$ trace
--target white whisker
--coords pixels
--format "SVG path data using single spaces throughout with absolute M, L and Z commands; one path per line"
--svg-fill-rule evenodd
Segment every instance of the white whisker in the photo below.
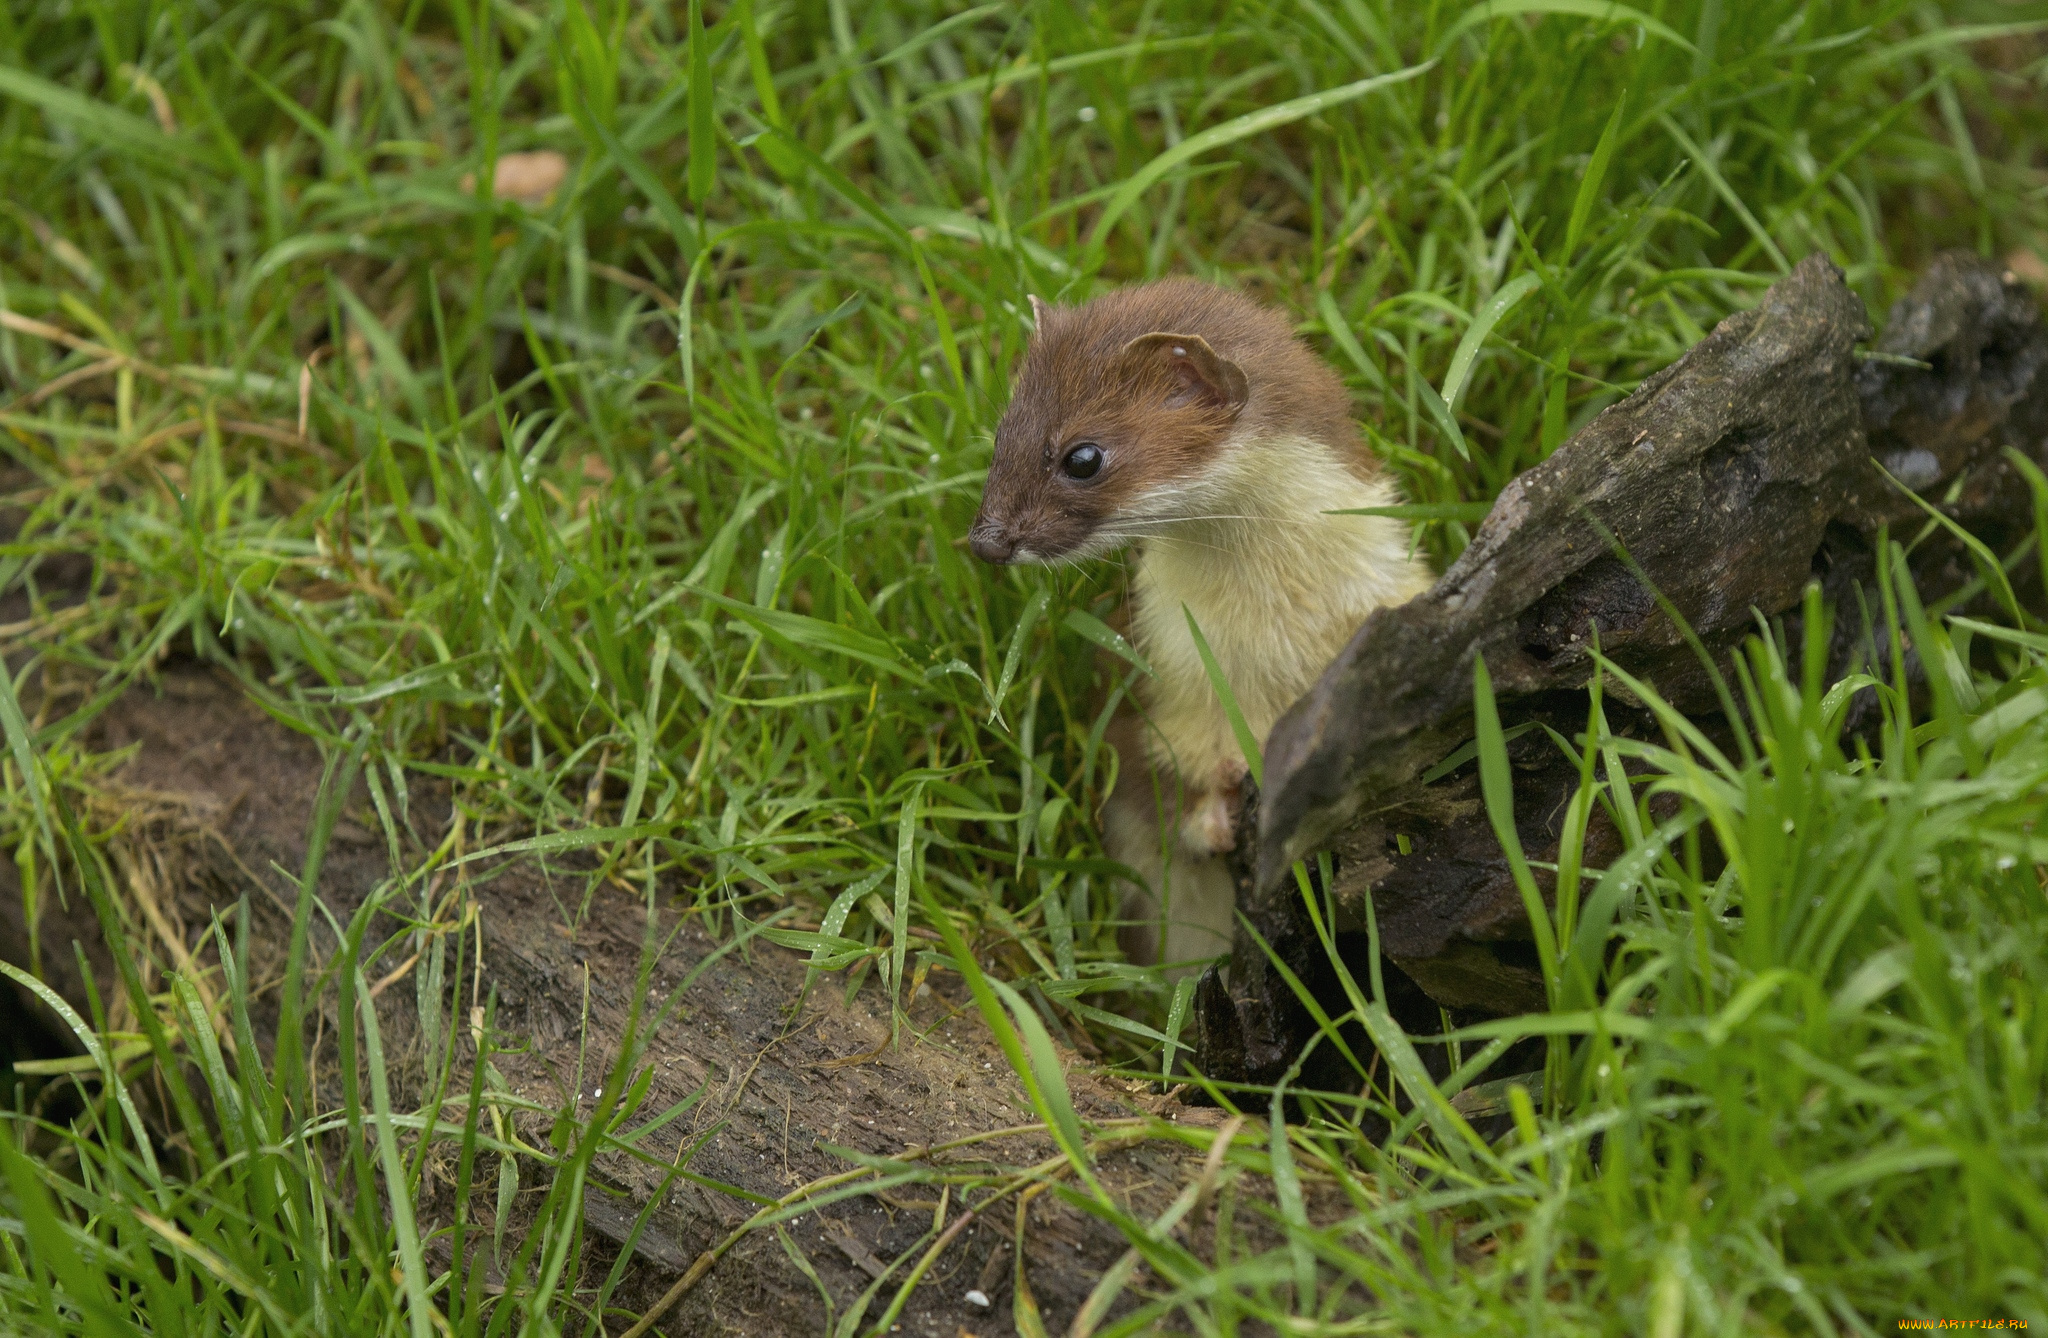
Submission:
M 1205 548 L 1209 550 L 1234 556 L 1238 555 L 1241 550 L 1237 548 L 1205 542 L 1179 535 L 1161 534 L 1156 533 L 1145 537 L 1157 541 Z M 1113 535 L 1114 538 L 1122 542 L 1134 541 L 1141 536 Z
M 1309 518 L 1262 515 L 1213 513 L 1170 517 L 1121 517 L 1118 524 L 1170 525 L 1214 521 L 1242 521 L 1274 524 L 1308 526 L 1322 523 L 1323 517 Z

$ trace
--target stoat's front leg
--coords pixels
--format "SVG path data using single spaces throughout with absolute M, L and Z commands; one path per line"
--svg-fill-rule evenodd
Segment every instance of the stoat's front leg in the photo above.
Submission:
M 1149 706 L 1155 732 L 1151 740 L 1155 764 L 1180 778 L 1184 798 L 1179 826 L 1180 843 L 1190 854 L 1202 857 L 1217 855 L 1235 848 L 1235 831 L 1249 769 L 1229 720 L 1204 673 L 1199 681 L 1179 682 L 1169 675 L 1153 689 Z
M 1195 847 L 1185 834 L 1201 796 L 1190 794 L 1178 773 L 1155 762 L 1147 741 L 1148 729 L 1137 711 L 1127 706 L 1115 714 L 1104 739 L 1119 755 L 1117 781 L 1102 811 L 1105 852 L 1134 871 L 1140 881 L 1122 907 L 1119 940 L 1130 960 L 1144 965 L 1178 963 L 1167 971 L 1173 977 L 1230 950 L 1234 927 L 1235 881 L 1226 863 Z M 1235 806 L 1230 807 L 1228 823 L 1235 822 Z

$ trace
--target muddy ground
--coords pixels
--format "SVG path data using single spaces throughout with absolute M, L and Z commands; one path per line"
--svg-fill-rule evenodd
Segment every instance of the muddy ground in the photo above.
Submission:
M 709 1133 L 690 1170 L 771 1198 L 847 1166 L 826 1144 L 881 1155 L 1032 1121 L 1028 1105 L 956 976 L 939 974 L 913 1004 L 899 1045 L 887 1047 L 889 1001 L 870 983 L 848 1003 L 842 976 L 824 977 L 806 995 L 802 957 L 758 940 L 714 963 L 687 993 L 648 1054 L 656 1075 L 642 1112 L 658 1112 L 702 1089 L 698 1103 L 648 1143 L 665 1158 Z M 174 661 L 95 720 L 86 746 L 133 753 L 99 784 L 98 819 L 128 819 L 112 850 L 136 942 L 149 944 L 159 969 L 185 952 L 201 956 L 210 915 L 249 897 L 257 981 L 276 980 L 289 930 L 290 883 L 280 871 L 300 869 L 323 766 L 317 745 L 264 715 L 222 670 Z M 497 996 L 498 1068 L 516 1095 L 558 1109 L 579 1085 L 583 1108 L 612 1054 L 630 1005 L 647 917 L 639 894 L 605 885 L 580 929 L 571 929 L 584 881 L 521 863 L 471 888 L 482 933 L 482 969 L 451 1002 L 466 1013 L 470 985 Z M 741 1241 L 659 1326 L 667 1334 L 807 1334 L 823 1331 L 825 1304 L 772 1232 Z M 789 1229 L 840 1312 L 932 1225 L 931 1191 L 906 1186 L 886 1197 L 855 1197 L 797 1220 Z M 1008 1205 L 960 1233 L 900 1318 L 904 1334 L 1010 1334 L 1011 1216 Z M 1045 1194 L 1034 1203 L 1024 1241 L 1029 1279 L 1052 1332 L 1060 1332 L 1124 1243 L 1110 1228 Z M 658 1204 L 617 1302 L 636 1314 L 663 1294 L 695 1257 L 748 1217 L 754 1205 L 680 1181 Z M 388 871 L 388 853 L 365 794 L 346 804 L 321 871 L 318 894 L 343 923 Z M 621 1155 L 601 1158 L 585 1210 L 591 1266 L 600 1279 L 661 1175 Z M 46 906 L 41 929 L 44 978 L 83 1008 L 85 987 L 71 944 L 79 944 L 103 1000 L 121 993 L 97 923 L 74 895 L 69 907 Z M 1157 1141 L 1105 1155 L 1105 1181 L 1138 1214 L 1156 1215 L 1198 1168 L 1187 1148 Z M 1074 1061 L 1067 1075 L 1084 1118 L 1113 1118 L 1148 1111 L 1211 1124 L 1218 1116 L 1094 1075 Z M 422 1090 L 415 980 L 401 976 L 378 999 L 394 1086 L 406 1094 Z M 719 945 L 694 921 L 681 925 L 654 970 L 663 991 Z M 27 942 L 16 870 L 0 861 L 0 953 L 25 964 Z M 13 1011 L 31 1049 L 61 1048 L 62 1038 L 38 1004 L 17 997 Z M 1018 1136 L 971 1151 L 1013 1166 L 1052 1156 L 1048 1140 Z M 414 791 L 414 822 L 434 838 L 433 798 Z M 332 951 L 332 931 L 315 928 L 315 951 Z M 521 1198 L 541 1192 L 527 1168 Z M 970 1288 L 990 1297 L 986 1309 L 965 1299 Z M 682 912 L 661 911 L 664 936 Z

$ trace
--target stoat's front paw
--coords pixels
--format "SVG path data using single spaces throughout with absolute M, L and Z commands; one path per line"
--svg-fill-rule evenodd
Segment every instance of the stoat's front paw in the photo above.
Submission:
M 1200 796 L 1184 818 L 1181 829 L 1182 842 L 1193 855 L 1210 856 L 1221 854 L 1234 848 L 1235 807 L 1224 794 L 1210 792 Z
M 1189 795 L 1190 804 L 1181 826 L 1182 841 L 1191 853 L 1202 856 L 1216 856 L 1235 848 L 1235 830 L 1242 805 L 1244 781 L 1247 771 L 1240 763 L 1222 768 L 1208 786 Z

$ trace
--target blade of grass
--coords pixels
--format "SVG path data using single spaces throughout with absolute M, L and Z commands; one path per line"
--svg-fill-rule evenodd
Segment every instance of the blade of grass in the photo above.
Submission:
M 1417 78 L 1435 66 L 1434 60 L 1389 73 L 1368 77 L 1334 89 L 1308 95 L 1237 117 L 1187 138 L 1151 159 L 1146 165 L 1127 179 L 1105 203 L 1091 234 L 1090 246 L 1102 247 L 1116 223 L 1153 186 L 1182 164 L 1214 149 L 1297 122 L 1372 93 Z

